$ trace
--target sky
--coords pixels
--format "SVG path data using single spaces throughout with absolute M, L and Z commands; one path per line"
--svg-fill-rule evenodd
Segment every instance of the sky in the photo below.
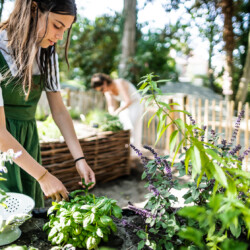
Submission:
M 143 8 L 145 0 L 138 0 L 137 4 L 140 11 L 138 13 L 138 22 L 140 23 L 149 22 L 149 28 L 163 28 L 166 23 L 170 21 L 175 22 L 177 15 L 175 14 L 170 15 L 166 13 L 161 4 L 165 0 L 154 0 L 154 4 L 150 3 L 144 8 Z M 112 14 L 116 11 L 117 12 L 122 12 L 123 8 L 123 0 L 82 0 L 76 0 L 77 10 L 78 8 L 78 13 L 85 17 L 89 19 L 95 19 L 95 17 L 103 15 L 105 13 Z M 3 20 L 7 18 L 12 9 L 14 4 L 13 1 L 9 2 L 7 1 L 4 6 L 3 16 Z
M 166 24 L 170 23 L 174 23 L 179 16 L 183 16 L 185 18 L 183 14 L 185 12 L 181 10 L 178 12 L 168 13 L 163 9 L 162 4 L 165 0 L 154 0 L 154 3 L 149 3 L 144 7 L 145 0 L 137 0 L 137 4 L 139 9 L 138 16 L 138 23 L 143 23 L 148 22 L 148 26 L 144 27 L 142 31 L 146 33 L 148 29 L 162 29 Z M 111 14 L 118 12 L 122 12 L 123 8 L 123 0 L 76 0 L 79 15 L 89 18 L 88 19 L 94 20 L 95 17 L 103 15 L 104 13 Z M 207 57 L 207 44 L 202 41 L 199 37 L 196 37 L 195 30 L 193 32 L 194 39 L 191 45 L 194 50 L 194 54 L 201 55 Z M 5 3 L 4 7 L 3 16 L 2 20 L 6 19 L 11 11 L 13 7 L 13 1 Z
M 144 27 L 142 31 L 147 32 L 149 28 L 152 29 L 163 29 L 166 24 L 170 23 L 174 24 L 180 15 L 185 19 L 184 13 L 185 11 L 181 9 L 177 12 L 167 13 L 162 6 L 163 0 L 154 0 L 154 3 L 149 3 L 144 7 L 145 0 L 137 0 L 137 5 L 139 9 L 137 19 L 137 23 L 143 23 L 148 22 L 148 26 Z M 104 13 L 112 14 L 116 11 L 117 12 L 122 12 L 123 8 L 123 0 L 83 0 L 76 0 L 77 8 L 78 6 L 78 11 L 81 15 L 90 19 L 94 20 L 95 17 L 100 16 Z M 197 33 L 193 29 L 193 34 L 194 38 L 191 46 L 194 50 L 194 54 L 200 55 L 204 58 L 208 58 L 207 48 L 208 44 L 207 44 L 198 37 L 198 30 Z
M 89 19 L 93 19 L 97 16 L 101 16 L 103 13 L 107 13 L 111 14 L 115 12 L 122 12 L 123 8 L 123 0 L 85 0 L 83 4 L 82 0 L 75 0 L 78 8 L 78 12 Z M 155 0 L 155 3 L 153 4 L 150 3 L 143 9 L 144 0 L 140 0 L 137 4 L 140 10 L 138 14 L 138 22 L 141 23 L 145 22 L 149 22 L 151 28 L 163 28 L 166 23 L 168 16 L 164 9 L 161 7 L 161 2 L 165 0 Z M 86 6 L 84 10 L 83 6 Z M 98 8 L 95 7 L 98 6 Z

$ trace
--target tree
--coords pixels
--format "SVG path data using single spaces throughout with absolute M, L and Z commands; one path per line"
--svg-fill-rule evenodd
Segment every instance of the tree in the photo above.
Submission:
M 119 76 L 122 77 L 126 78 L 127 77 L 128 69 L 128 64 L 131 59 L 134 55 L 135 54 L 136 40 L 135 42 L 136 34 L 136 19 L 137 21 L 136 12 L 136 0 L 124 0 L 124 7 L 123 14 L 124 24 L 122 42 L 122 50 L 121 57 L 119 65 Z
M 236 96 L 236 106 L 239 102 L 240 101 L 244 103 L 246 99 L 247 95 L 250 90 L 250 53 L 250 33 L 249 31 L 248 38 L 248 46 L 246 60 L 243 71 L 243 74 L 240 80 L 239 87 Z
M 4 0 L 0 0 L 0 21 L 1 21 L 3 9 L 4 4 Z
M 109 74 L 114 71 L 116 71 L 118 66 L 117 55 L 119 53 L 121 36 L 120 28 L 121 20 L 120 15 L 116 14 L 115 16 L 110 16 L 106 15 L 96 18 L 95 21 L 91 21 L 85 18 L 78 17 L 77 23 L 73 25 L 70 48 L 68 53 L 70 68 L 69 73 L 64 60 L 60 60 L 60 66 L 61 78 L 65 81 L 69 79 L 79 79 L 87 88 L 89 87 L 92 74 L 99 72 L 103 72 Z M 59 58 L 64 59 L 64 50 L 59 48 Z
M 219 42 L 222 39 L 220 35 L 220 28 L 217 21 L 220 16 L 220 10 L 219 10 L 217 5 L 217 1 L 200 0 L 196 0 L 198 1 L 195 1 L 194 5 L 187 9 L 195 23 L 195 24 L 199 29 L 200 35 L 209 42 L 208 59 L 208 73 L 209 83 L 212 90 L 215 90 L 214 81 L 214 70 L 213 63 L 212 59 L 215 53 L 215 47 Z
M 223 37 L 225 44 L 224 48 L 226 53 L 226 63 L 225 70 L 228 76 L 229 90 L 229 95 L 231 91 L 232 95 L 234 93 L 233 88 L 233 76 L 234 68 L 233 51 L 235 47 L 235 37 L 234 33 L 232 20 L 234 15 L 234 5 L 233 0 L 221 0 L 220 3 L 221 9 L 222 7 L 222 12 L 224 16 L 224 20 Z
M 212 60 L 216 44 L 224 43 L 223 51 L 219 51 L 219 53 L 225 53 L 225 59 L 224 78 L 229 86 L 228 91 L 231 95 L 231 99 L 235 98 L 237 90 L 239 86 L 239 82 L 242 75 L 245 62 L 247 47 L 247 39 L 249 31 L 250 22 L 249 18 L 250 2 L 245 0 L 196 0 L 192 6 L 188 7 L 188 1 L 184 2 L 180 0 L 175 0 L 170 3 L 166 4 L 166 9 L 167 11 L 171 10 L 171 6 L 176 9 L 184 5 L 189 13 L 192 15 L 196 24 L 199 28 L 201 35 L 209 40 L 209 59 L 208 63 L 209 67 L 209 71 L 210 86 L 213 87 L 212 80 L 213 82 L 213 75 Z M 202 16 L 206 21 L 203 26 L 200 19 L 196 18 Z M 220 22 L 216 22 L 217 19 L 222 21 L 222 26 Z

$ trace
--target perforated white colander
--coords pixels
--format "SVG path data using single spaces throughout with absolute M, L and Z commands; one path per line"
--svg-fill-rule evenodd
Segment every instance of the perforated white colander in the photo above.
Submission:
M 9 244 L 16 240 L 20 237 L 21 233 L 21 231 L 18 227 L 24 222 L 31 217 L 30 215 L 33 208 L 34 208 L 35 204 L 34 200 L 28 196 L 23 194 L 8 192 L 9 193 L 5 193 L 9 196 L 4 202 L 4 204 L 8 207 L 4 207 L 0 205 L 0 246 Z M 1 194 L 0 197 L 1 199 Z
M 34 200 L 30 197 L 26 195 L 18 193 L 9 192 L 5 193 L 9 196 L 4 202 L 7 206 L 7 208 L 0 206 L 0 215 L 2 216 L 3 220 L 7 220 L 7 219 L 10 215 L 17 214 L 25 213 L 29 214 L 32 210 L 34 208 L 35 204 Z

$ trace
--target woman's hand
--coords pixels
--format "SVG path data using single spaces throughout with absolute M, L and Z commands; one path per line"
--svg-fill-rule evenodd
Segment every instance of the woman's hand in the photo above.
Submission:
M 112 115 L 117 116 L 118 116 L 121 111 L 119 107 L 118 109 L 115 110 Z
M 67 200 L 68 200 L 68 193 L 69 193 L 66 188 L 60 180 L 48 172 L 38 181 L 46 197 L 51 197 L 53 201 L 54 200 L 56 200 L 58 202 L 62 200 L 62 199 Z
M 93 185 L 90 186 L 89 189 L 93 188 L 96 182 L 95 177 L 95 175 L 93 171 L 89 166 L 85 160 L 81 160 L 76 162 L 76 168 L 82 180 L 83 177 L 84 179 L 86 184 L 93 182 Z M 79 182 L 80 185 L 82 185 L 82 182 Z

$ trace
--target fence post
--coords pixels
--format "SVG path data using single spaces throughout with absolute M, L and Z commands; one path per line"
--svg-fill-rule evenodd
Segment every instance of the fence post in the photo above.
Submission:
M 170 136 L 174 130 L 174 126 L 176 125 L 173 124 L 169 126 L 166 132 L 166 147 L 165 145 L 166 150 L 170 151 L 169 150 Z M 173 120 L 174 120 L 175 116 L 174 118 L 174 112 L 171 112 L 169 115 L 170 119 L 166 119 L 170 122 Z M 173 103 L 173 98 L 170 98 L 169 100 L 169 104 L 172 103 Z M 174 109 L 173 105 L 172 105 L 169 107 L 173 110 Z
M 249 116 L 248 118 L 249 114 L 249 103 L 246 102 L 245 107 L 245 121 L 246 125 L 245 136 L 245 149 L 248 149 L 249 147 L 249 129 L 248 124 Z M 246 159 L 246 171 L 248 171 L 248 160 L 249 156 L 247 154 L 245 161 Z
M 66 102 L 67 107 L 70 107 L 71 105 L 71 90 L 68 88 L 66 88 L 67 97 Z
M 229 138 L 229 132 L 230 120 L 229 116 L 230 118 L 230 102 L 228 101 L 226 101 L 226 110 L 227 108 L 226 115 L 227 113 L 226 117 L 226 121 L 225 134 L 225 138 L 228 142 Z
M 240 139 L 241 129 L 239 128 L 236 140 L 236 143 L 237 145 L 240 144 Z M 239 101 L 238 106 L 238 117 L 242 109 L 242 103 L 243 102 Z M 239 152 L 237 152 L 238 154 L 239 156 Z
M 215 111 L 216 101 L 214 100 L 212 100 L 212 128 L 215 132 L 216 126 L 216 109 Z
M 233 126 L 233 122 L 234 110 L 234 101 L 232 101 L 234 100 L 230 101 L 230 115 L 229 119 L 230 123 L 229 132 L 229 137 L 232 137 Z
M 223 101 L 220 101 L 219 104 L 219 126 L 218 133 L 221 134 L 222 132 L 222 128 L 223 118 L 222 120 L 223 116 L 222 118 L 223 110 Z M 220 142 L 222 140 L 220 136 Z
M 192 110 L 191 114 L 193 118 L 193 119 L 197 121 L 196 110 L 196 101 L 195 96 L 192 100 Z
M 207 129 L 205 131 L 205 141 L 207 141 L 207 138 L 209 126 L 208 120 L 209 122 L 209 106 L 208 108 L 209 104 L 209 100 L 207 99 L 205 99 L 204 115 L 204 125 L 208 126 L 207 127 Z
M 202 101 L 200 97 L 198 100 L 198 109 L 197 114 L 198 112 L 197 117 L 197 123 L 200 124 L 202 123 L 202 119 L 201 116 L 202 118 L 201 112 L 202 114 Z

